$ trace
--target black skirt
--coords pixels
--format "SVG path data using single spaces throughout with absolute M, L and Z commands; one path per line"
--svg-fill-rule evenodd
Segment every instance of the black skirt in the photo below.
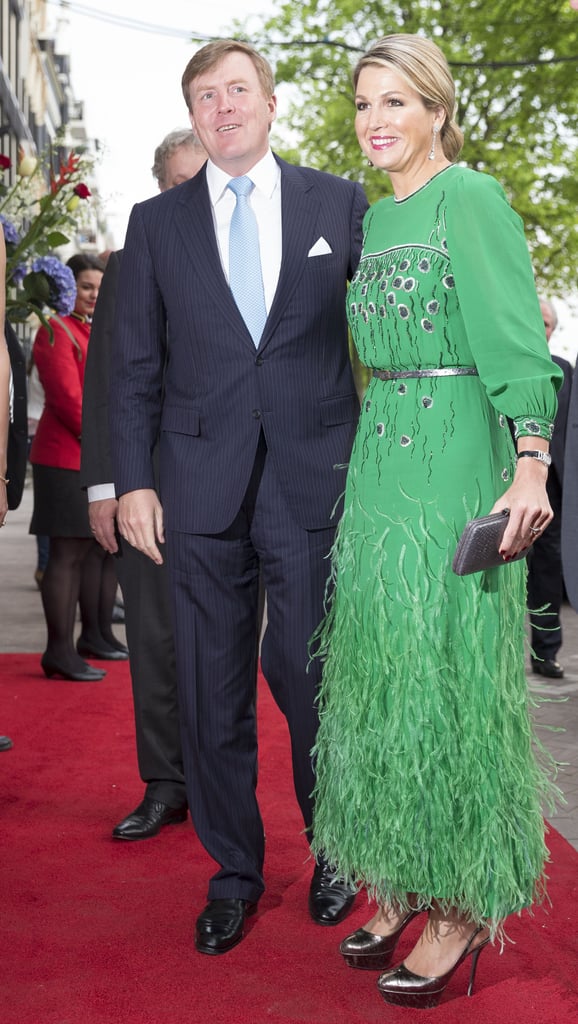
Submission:
M 80 486 L 80 471 L 34 464 L 33 471 L 34 507 L 29 532 L 33 534 L 53 537 L 92 538 L 89 522 L 87 494 Z

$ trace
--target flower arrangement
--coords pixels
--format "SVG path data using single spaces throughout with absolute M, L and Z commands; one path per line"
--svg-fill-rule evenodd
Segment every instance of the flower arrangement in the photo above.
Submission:
M 82 179 L 88 167 L 82 157 L 73 152 L 54 170 L 51 150 L 39 159 L 21 152 L 15 183 L 9 188 L 1 178 L 11 165 L 11 159 L 0 153 L 0 223 L 3 229 L 6 245 L 7 318 L 12 322 L 25 322 L 33 312 L 50 331 L 45 310 L 62 315 L 68 315 L 75 306 L 76 286 L 73 274 L 53 253 L 55 249 L 67 243 L 76 228 L 80 203 L 90 197 L 90 191 Z

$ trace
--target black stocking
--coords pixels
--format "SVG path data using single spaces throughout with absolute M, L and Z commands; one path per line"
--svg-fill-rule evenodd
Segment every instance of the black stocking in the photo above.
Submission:
M 118 589 L 118 581 L 115 556 L 105 552 L 105 557 L 102 564 L 101 587 L 99 619 L 101 633 L 106 643 L 118 649 L 122 649 L 126 646 L 117 640 L 112 631 L 112 620 L 116 596 Z
M 51 538 L 49 557 L 41 584 L 41 594 L 47 628 L 47 642 L 46 655 L 49 660 L 68 672 L 80 672 L 86 668 L 86 662 L 77 654 L 74 644 L 74 629 L 76 609 L 79 596 L 82 565 L 91 545 L 96 543 L 90 539 L 78 538 Z
M 105 551 L 98 543 L 94 541 L 82 566 L 79 601 L 82 624 L 81 640 L 86 646 L 95 650 L 118 649 L 118 643 L 112 632 L 112 617 L 115 598 L 118 584 L 114 557 Z

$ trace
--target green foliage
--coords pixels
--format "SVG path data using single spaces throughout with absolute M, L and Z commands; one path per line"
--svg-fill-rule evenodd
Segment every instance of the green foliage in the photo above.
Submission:
M 69 240 L 68 236 L 59 231 L 51 231 L 46 235 L 46 240 L 48 247 L 48 251 L 67 244 Z
M 290 110 L 281 112 L 280 122 L 290 127 L 292 151 L 282 153 L 287 157 L 362 182 L 371 203 L 391 190 L 387 176 L 365 165 L 355 137 L 351 71 L 358 56 L 383 35 L 398 31 L 424 34 L 438 43 L 450 62 L 456 82 L 458 102 L 456 119 L 466 134 L 461 160 L 471 167 L 495 175 L 505 188 L 511 201 L 524 220 L 539 287 L 550 294 L 562 296 L 575 287 L 575 268 L 578 262 L 578 145 L 575 128 L 578 105 L 578 15 L 565 0 L 533 5 L 525 0 L 471 0 L 457 5 L 453 0 L 416 0 L 412 3 L 364 0 L 309 0 L 298 3 L 280 1 L 278 10 L 250 40 L 272 61 L 279 82 L 290 83 Z
M 22 285 L 23 291 L 27 299 L 41 306 L 48 305 L 50 297 L 50 287 L 49 282 L 46 276 L 43 272 L 29 272 L 24 279 Z

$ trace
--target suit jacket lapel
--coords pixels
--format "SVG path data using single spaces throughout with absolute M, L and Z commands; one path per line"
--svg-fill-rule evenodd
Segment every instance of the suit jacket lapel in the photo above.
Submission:
M 297 168 L 276 157 L 282 172 L 281 184 L 282 210 L 282 257 L 278 285 L 259 347 L 266 345 L 271 338 L 286 307 L 298 286 L 306 266 L 307 255 L 316 236 L 315 232 L 319 214 L 319 203 L 310 184 Z

